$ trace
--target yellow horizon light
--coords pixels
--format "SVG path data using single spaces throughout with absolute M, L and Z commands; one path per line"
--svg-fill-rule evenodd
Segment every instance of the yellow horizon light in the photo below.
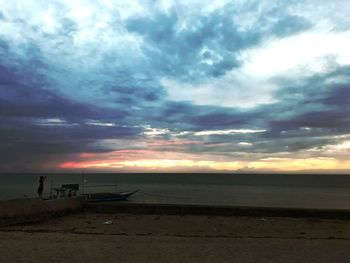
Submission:
M 159 160 L 155 159 L 128 161 L 110 161 L 74 162 L 68 162 L 60 164 L 59 167 L 65 169 L 92 168 L 137 168 L 154 169 L 158 168 L 162 169 L 173 168 L 207 168 L 215 170 L 237 171 L 243 169 L 254 170 L 288 171 L 309 170 L 348 169 L 350 166 L 350 161 L 346 160 L 340 161 L 333 158 L 316 158 L 302 159 L 280 158 L 267 158 L 257 161 L 250 162 L 238 161 L 229 162 L 225 161 L 206 161 L 184 160 L 175 160 L 169 159 Z

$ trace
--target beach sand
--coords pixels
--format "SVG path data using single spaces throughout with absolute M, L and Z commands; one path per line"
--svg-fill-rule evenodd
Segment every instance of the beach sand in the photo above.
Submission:
M 281 218 L 275 217 L 263 218 L 230 216 L 158 215 L 110 214 L 85 212 L 58 218 L 35 224 L 0 228 L 0 262 L 285 262 L 349 262 L 350 256 L 350 220 L 311 219 L 303 218 Z

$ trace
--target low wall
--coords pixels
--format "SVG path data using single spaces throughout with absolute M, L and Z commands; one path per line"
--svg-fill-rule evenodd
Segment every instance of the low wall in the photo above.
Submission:
M 335 219 L 350 219 L 350 210 L 343 210 L 315 209 L 293 208 L 261 207 L 226 206 L 188 205 L 166 204 L 143 204 L 123 202 L 106 202 L 104 203 L 85 203 L 84 208 L 86 211 L 98 213 L 124 213 L 147 214 L 159 214 L 182 215 L 200 215 L 235 216 L 269 217 L 303 217 Z
M 66 198 L 50 200 L 32 199 L 20 199 L 0 201 L 0 226 L 36 222 L 41 221 L 46 219 L 63 215 L 73 212 L 81 211 L 83 207 L 84 199 L 83 197 L 69 197 L 71 198 Z

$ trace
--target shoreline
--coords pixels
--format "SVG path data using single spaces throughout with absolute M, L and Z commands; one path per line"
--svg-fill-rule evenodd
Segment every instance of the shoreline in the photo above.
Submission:
M 196 215 L 219 216 L 241 216 L 260 217 L 264 216 L 269 217 L 281 217 L 304 218 L 342 219 L 346 220 L 350 219 L 350 210 L 342 209 L 326 209 L 304 208 L 265 207 L 241 206 L 229 206 L 207 205 L 195 205 L 173 204 L 139 203 L 117 202 L 105 202 L 101 203 L 84 203 L 83 210 L 88 212 L 103 213 L 109 214 L 112 213 L 150 214 L 173 215 Z
M 350 210 L 344 209 L 326 209 L 304 208 L 271 207 L 249 206 L 225 206 L 215 205 L 173 204 L 147 203 L 137 203 L 124 201 L 88 203 L 81 197 L 66 198 L 50 200 L 32 199 L 21 199 L 4 201 L 0 201 L 0 226 L 11 225 L 18 225 L 28 223 L 33 223 L 47 220 L 54 217 L 63 216 L 73 213 L 87 213 L 120 214 L 143 215 L 175 215 L 182 216 L 186 215 L 201 216 L 252 217 L 274 217 L 297 218 L 332 219 L 346 220 L 350 220 Z

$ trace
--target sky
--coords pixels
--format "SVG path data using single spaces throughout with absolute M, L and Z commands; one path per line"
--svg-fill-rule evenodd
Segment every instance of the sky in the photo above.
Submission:
M 215 1 L 99 0 L 0 0 L 0 172 L 45 171 L 67 171 L 154 172 L 350 172 L 350 0 L 291 0 L 287 1 L 255 0 Z

